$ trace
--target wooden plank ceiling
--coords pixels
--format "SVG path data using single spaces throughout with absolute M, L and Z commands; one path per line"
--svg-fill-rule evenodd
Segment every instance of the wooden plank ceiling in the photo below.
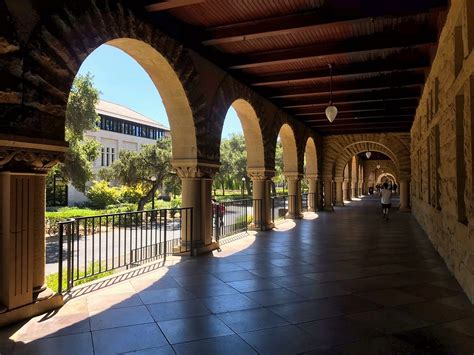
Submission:
M 448 11 L 449 0 L 400 0 L 392 1 L 370 0 L 172 0 L 166 1 L 144 0 L 143 4 L 150 18 L 159 27 L 251 87 L 278 106 L 321 134 L 340 134 L 370 132 L 410 131 L 420 95 L 437 47 L 437 42 Z M 332 124 L 323 114 L 330 99 L 329 63 L 333 68 L 333 101 L 340 113 Z

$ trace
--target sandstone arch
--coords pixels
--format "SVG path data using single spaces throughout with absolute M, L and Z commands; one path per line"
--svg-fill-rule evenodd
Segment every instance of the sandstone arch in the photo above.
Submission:
M 306 177 L 307 176 L 312 176 L 316 177 L 318 173 L 318 164 L 316 146 L 313 138 L 312 137 L 308 137 L 305 147 L 306 172 L 305 170 Z
M 366 134 L 344 135 L 329 137 L 326 138 L 324 144 L 324 151 L 323 174 L 330 178 L 342 178 L 345 164 L 355 155 L 368 150 L 380 152 L 386 155 L 393 161 L 400 176 L 410 176 L 410 171 L 409 134 L 399 134 L 395 133 L 387 134 L 375 134 Z
M 146 71 L 156 86 L 162 97 L 169 119 L 172 134 L 174 159 L 185 159 L 209 158 L 204 144 L 198 147 L 198 142 L 206 142 L 198 137 L 205 135 L 205 130 L 198 130 L 199 122 L 204 121 L 203 99 L 194 88 L 198 85 L 198 76 L 191 59 L 182 46 L 119 3 L 90 1 L 73 4 L 67 10 L 49 15 L 38 26 L 26 49 L 23 69 L 24 91 L 23 103 L 25 110 L 31 113 L 30 120 L 42 123 L 37 126 L 37 137 L 58 141 L 64 141 L 64 123 L 68 94 L 74 78 L 84 59 L 99 46 L 106 43 L 121 49 L 135 59 Z
M 284 172 L 287 176 L 287 174 L 298 174 L 299 172 L 298 156 L 297 145 L 294 132 L 292 128 L 286 123 L 281 126 L 279 134 L 281 142 L 283 149 L 283 158 Z

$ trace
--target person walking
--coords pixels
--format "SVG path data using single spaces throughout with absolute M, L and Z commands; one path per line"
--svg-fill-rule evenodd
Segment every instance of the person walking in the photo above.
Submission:
M 384 183 L 382 189 L 380 193 L 382 206 L 383 218 L 388 221 L 388 217 L 389 211 L 391 207 L 391 202 L 390 202 L 392 194 L 391 190 L 389 188 L 388 183 Z

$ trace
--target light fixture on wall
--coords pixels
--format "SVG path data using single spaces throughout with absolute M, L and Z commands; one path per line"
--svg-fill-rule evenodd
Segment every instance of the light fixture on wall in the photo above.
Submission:
M 377 166 L 377 169 L 380 169 L 381 165 L 380 167 L 380 164 L 377 164 L 376 168 Z
M 329 104 L 326 108 L 325 113 L 328 120 L 332 123 L 336 117 L 338 112 L 337 107 L 333 105 L 332 100 L 332 64 L 329 64 L 330 74 L 330 99 Z
M 368 160 L 369 158 L 370 160 L 371 154 L 371 153 L 368 149 L 365 154 Z

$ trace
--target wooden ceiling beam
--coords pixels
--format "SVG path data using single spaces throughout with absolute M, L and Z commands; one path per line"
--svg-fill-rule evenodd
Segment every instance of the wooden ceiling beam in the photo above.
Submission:
M 372 102 L 352 103 L 344 103 L 338 102 L 338 108 L 339 112 L 355 112 L 374 111 L 398 109 L 416 109 L 418 105 L 418 100 L 414 98 L 402 99 L 397 100 L 385 101 Z M 295 116 L 307 116 L 317 114 L 324 111 L 327 106 L 327 103 L 323 103 L 325 104 L 310 106 L 312 107 L 305 107 L 297 108 L 289 110 L 290 113 Z
M 360 119 L 356 119 L 353 117 L 341 117 L 338 115 L 333 123 L 330 123 L 326 117 L 316 120 L 308 120 L 302 121 L 311 125 L 326 124 L 330 125 L 333 124 L 339 125 L 342 124 L 350 124 L 359 125 L 379 123 L 394 122 L 413 122 L 414 116 L 413 114 L 402 114 L 398 115 L 384 115 L 367 117 L 361 117 Z
M 388 75 L 381 77 L 372 78 L 364 80 L 358 80 L 346 82 L 339 82 L 333 83 L 332 89 L 334 94 L 341 93 L 346 93 L 385 89 L 407 87 L 414 87 L 424 85 L 424 74 L 415 74 L 409 75 Z M 326 95 L 330 93 L 330 86 L 328 82 L 327 84 L 299 87 L 290 87 L 276 91 L 277 90 L 258 90 L 262 95 L 273 99 L 300 97 Z
M 207 0 L 169 0 L 167 1 L 163 1 L 150 4 L 146 6 L 145 7 L 146 11 L 151 12 L 155 12 L 173 9 L 175 8 L 188 6 L 197 4 L 202 3 L 203 3 Z
M 338 79 L 356 77 L 363 75 L 372 74 L 384 75 L 395 72 L 423 72 L 429 68 L 430 62 L 428 57 L 416 52 L 416 58 L 412 59 L 407 58 L 414 53 L 407 53 L 407 56 L 392 60 L 384 59 L 383 61 L 354 63 L 353 64 L 341 66 L 333 65 L 333 78 Z M 263 76 L 257 76 L 250 85 L 256 87 L 289 84 L 302 84 L 308 81 L 321 80 L 326 80 L 330 78 L 328 66 L 316 69 L 317 70 L 303 71 L 297 71 L 267 75 Z
M 368 133 L 372 133 L 403 132 L 409 132 L 411 128 L 411 125 L 378 125 L 380 126 L 362 127 L 349 127 L 337 128 L 339 127 L 318 129 L 317 127 L 312 127 L 314 130 L 324 136 L 331 135 L 351 134 Z
M 399 110 L 387 111 L 383 110 L 377 111 L 365 111 L 356 113 L 350 112 L 338 112 L 337 119 L 347 119 L 361 121 L 365 119 L 379 118 L 386 117 L 411 117 L 413 118 L 416 111 L 415 109 L 401 109 Z M 306 122 L 310 122 L 327 121 L 326 114 L 323 112 L 309 116 L 300 118 Z
M 344 41 L 306 46 L 302 47 L 281 49 L 237 56 L 234 62 L 229 65 L 229 69 L 243 69 L 296 62 L 304 60 L 319 59 L 329 60 L 331 56 L 343 55 L 347 55 L 359 53 L 397 51 L 406 48 L 414 48 L 418 46 L 435 46 L 437 38 L 436 32 L 419 29 L 413 32 L 418 34 L 415 36 L 407 36 L 394 32 L 386 34 L 359 37 Z
M 371 17 L 355 12 L 342 13 L 337 11 L 331 12 L 324 8 L 317 11 L 251 21 L 222 26 L 208 28 L 207 30 L 212 38 L 201 42 L 205 45 L 218 45 L 230 43 L 298 33 L 319 30 L 323 30 L 339 26 L 355 25 L 365 23 L 369 23 L 376 20 L 396 20 L 409 16 L 427 14 L 435 15 L 442 12 L 446 12 L 446 7 L 440 7 L 433 8 L 427 7 L 423 7 L 415 9 L 409 9 L 402 13 L 400 12 L 395 15 L 389 14 L 383 8 L 378 6 L 374 10 Z
M 339 94 L 337 93 L 333 94 L 333 102 L 336 106 L 340 103 L 350 103 L 373 102 L 377 102 L 391 100 L 398 100 L 408 98 L 418 98 L 421 93 L 420 87 L 407 88 L 385 89 L 381 90 L 364 92 L 359 92 L 348 94 Z M 291 108 L 310 107 L 313 105 L 327 105 L 330 99 L 329 93 L 328 95 L 312 97 L 306 97 L 295 99 L 284 99 L 274 100 L 279 106 L 285 109 Z

